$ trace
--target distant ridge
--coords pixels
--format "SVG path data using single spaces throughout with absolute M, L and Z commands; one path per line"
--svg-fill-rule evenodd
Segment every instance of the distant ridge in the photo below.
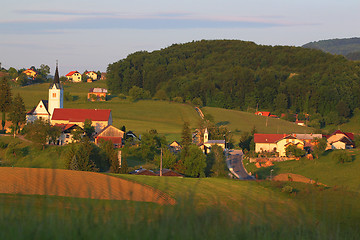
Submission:
M 342 55 L 351 60 L 360 60 L 360 38 L 358 37 L 353 37 L 355 38 L 333 39 L 316 41 L 305 44 L 301 47 L 313 49 L 318 49 L 328 53 Z

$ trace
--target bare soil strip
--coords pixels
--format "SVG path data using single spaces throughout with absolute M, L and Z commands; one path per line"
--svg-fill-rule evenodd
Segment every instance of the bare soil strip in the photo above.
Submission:
M 314 184 L 315 182 L 315 180 L 305 177 L 301 175 L 290 173 L 283 173 L 278 175 L 273 178 L 274 181 L 289 181 L 300 182 Z M 321 183 L 316 183 L 319 185 L 320 185 L 327 186 Z
M 17 168 L 5 167 L 0 167 L 0 193 L 19 194 L 23 194 L 52 195 L 70 197 L 98 199 L 117 200 L 127 200 L 134 201 L 153 202 L 161 204 L 176 204 L 175 200 L 159 190 L 126 180 L 98 173 L 56 169 Z

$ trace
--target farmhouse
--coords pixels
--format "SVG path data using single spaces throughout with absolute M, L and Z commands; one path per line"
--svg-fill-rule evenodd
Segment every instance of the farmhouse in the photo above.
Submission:
M 286 148 L 290 145 L 294 145 L 301 149 L 304 149 L 305 144 L 303 140 L 296 138 L 296 134 L 292 135 L 280 134 L 254 134 L 255 150 L 255 152 L 277 152 L 281 157 L 286 156 Z
M 115 147 L 121 147 L 123 143 L 124 135 L 125 133 L 119 129 L 111 125 L 109 125 L 103 129 L 98 133 L 95 136 L 95 144 L 98 144 L 101 140 L 110 141 L 112 142 Z
M 108 93 L 108 90 L 103 88 L 90 88 L 87 98 L 88 100 L 93 101 L 106 101 L 106 97 Z
M 335 132 L 328 136 L 326 136 L 327 140 L 327 148 L 325 149 L 350 149 L 354 148 L 354 137 L 353 133 L 346 133 L 339 130 L 335 131 Z
M 69 81 L 76 82 L 80 82 L 82 81 L 82 77 L 80 73 L 77 71 L 73 71 L 69 72 L 69 73 L 65 75 Z

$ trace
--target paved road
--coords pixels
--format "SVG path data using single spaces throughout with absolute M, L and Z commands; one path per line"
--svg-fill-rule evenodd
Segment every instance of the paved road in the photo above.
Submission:
M 242 150 L 233 150 L 229 149 L 227 155 L 226 162 L 229 169 L 236 177 L 242 180 L 254 180 L 254 177 L 249 175 L 245 169 L 242 162 L 243 158 L 243 154 Z

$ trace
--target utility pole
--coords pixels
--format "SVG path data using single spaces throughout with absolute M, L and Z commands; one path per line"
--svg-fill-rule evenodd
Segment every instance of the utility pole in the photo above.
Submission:
M 162 162 L 163 158 L 162 160 L 163 156 L 163 152 L 161 147 L 161 151 L 160 162 L 160 176 L 162 176 Z

